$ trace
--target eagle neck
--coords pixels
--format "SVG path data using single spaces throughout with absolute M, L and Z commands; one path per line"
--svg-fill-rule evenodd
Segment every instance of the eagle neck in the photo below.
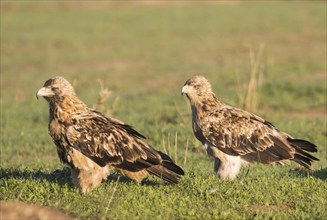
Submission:
M 212 93 L 201 96 L 198 96 L 195 98 L 190 99 L 193 114 L 196 114 L 198 118 L 202 118 L 201 117 L 202 114 L 206 114 L 206 112 L 210 112 L 214 109 L 221 107 L 224 104 L 220 102 L 213 93 Z
M 88 107 L 80 100 L 75 96 L 69 96 L 71 97 L 64 96 L 62 97 L 54 97 L 50 100 L 49 104 L 50 114 L 50 121 L 54 119 L 55 119 L 64 124 L 72 124 L 73 122 L 73 116 L 84 113 L 88 110 Z

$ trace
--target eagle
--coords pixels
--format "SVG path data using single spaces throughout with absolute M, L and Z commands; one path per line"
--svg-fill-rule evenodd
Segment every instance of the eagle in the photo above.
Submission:
M 100 185 L 102 181 L 106 179 L 111 171 L 117 171 L 139 183 L 150 174 L 157 176 L 169 183 L 178 184 L 184 174 L 183 169 L 176 165 L 170 157 L 164 153 L 156 150 L 144 141 L 144 136 L 138 132 L 131 126 L 116 119 L 108 117 L 101 113 L 89 107 L 78 98 L 72 85 L 63 77 L 57 76 L 46 81 L 41 89 L 37 91 L 36 97 L 44 97 L 49 105 L 49 116 L 48 131 L 57 149 L 57 153 L 62 163 L 70 165 L 73 184 L 84 193 L 89 192 Z
M 254 114 L 244 110 L 227 105 L 217 99 L 212 90 L 211 85 L 206 78 L 200 75 L 196 75 L 187 80 L 182 89 L 182 95 L 185 94 L 190 103 L 192 111 L 192 126 L 195 137 L 202 143 L 209 156 L 214 159 L 214 171 L 219 178 L 224 179 L 235 179 L 241 167 L 255 161 L 265 164 L 277 163 L 280 164 L 286 164 L 290 161 L 294 161 L 307 169 L 310 169 L 311 163 L 319 160 L 307 152 L 317 152 L 317 146 L 308 141 L 294 138 L 288 134 L 279 130 L 271 123 Z

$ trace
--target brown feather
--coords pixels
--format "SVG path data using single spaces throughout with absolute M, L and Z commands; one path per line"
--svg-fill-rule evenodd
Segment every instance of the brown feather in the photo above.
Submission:
M 74 179 L 75 185 L 81 188 L 83 192 L 88 191 L 99 185 L 99 178 L 97 178 L 96 184 L 90 184 L 96 175 L 100 174 L 107 166 L 120 171 L 138 182 L 147 176 L 149 172 L 160 177 L 169 182 L 176 183 L 180 180 L 179 176 L 184 174 L 179 171 L 183 170 L 171 161 L 168 162 L 174 166 L 165 166 L 167 155 L 157 151 L 140 139 L 145 137 L 134 129 L 133 127 L 118 120 L 104 116 L 103 114 L 87 107 L 76 95 L 73 88 L 69 82 L 61 77 L 55 77 L 45 82 L 44 87 L 38 91 L 37 96 L 42 96 L 48 101 L 50 110 L 49 125 L 49 133 L 57 147 L 57 151 L 61 161 L 68 164 L 72 167 L 72 175 Z M 98 167 L 94 171 L 95 173 L 90 172 L 92 167 Z M 158 173 L 160 169 L 160 176 Z
M 318 159 L 304 151 L 312 152 L 316 152 L 316 146 L 309 142 L 291 138 L 288 134 L 281 132 L 271 123 L 255 115 L 240 109 L 226 105 L 217 99 L 214 93 L 212 92 L 210 83 L 202 76 L 195 76 L 186 81 L 182 90 L 189 100 L 191 105 L 192 113 L 192 125 L 195 136 L 202 143 L 217 148 L 226 154 L 233 156 L 239 156 L 248 161 L 257 161 L 263 163 L 283 162 L 289 159 L 293 160 L 306 168 L 310 168 L 311 162 Z

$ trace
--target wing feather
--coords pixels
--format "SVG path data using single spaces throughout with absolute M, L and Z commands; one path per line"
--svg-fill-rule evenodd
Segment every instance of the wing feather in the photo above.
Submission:
M 83 153 L 83 154 L 96 162 L 100 165 L 103 166 L 108 163 L 115 164 L 120 164 L 126 162 L 134 163 L 137 160 L 152 160 L 150 161 L 158 165 L 160 157 L 158 157 L 158 153 L 142 141 L 140 138 L 144 136 L 137 132 L 130 126 L 116 120 L 110 119 L 95 111 L 91 111 L 87 114 L 79 115 L 74 117 L 74 124 L 67 128 L 66 137 L 71 146 Z
M 205 137 L 207 141 L 227 154 L 245 156 L 254 160 L 261 160 L 261 162 L 270 162 L 284 159 L 291 158 L 294 151 L 283 139 L 278 133 L 279 131 L 270 123 L 255 115 L 240 109 L 228 106 L 224 106 L 206 115 L 207 119 L 199 121 L 199 126 L 202 131 L 203 136 Z

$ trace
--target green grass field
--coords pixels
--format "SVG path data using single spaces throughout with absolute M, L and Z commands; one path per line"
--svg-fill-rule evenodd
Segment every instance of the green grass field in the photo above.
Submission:
M 327 140 L 326 29 L 326 2 L 239 2 L 138 2 L 63 2 L 1 1 L 1 143 L 0 200 L 19 201 L 53 207 L 78 218 L 103 219 L 327 219 Z M 56 75 L 63 76 L 73 83 L 80 98 L 91 107 L 96 103 L 100 89 L 99 79 L 114 94 L 104 106 L 109 109 L 115 97 L 120 97 L 112 116 L 132 125 L 147 137 L 147 141 L 157 149 L 166 151 L 187 173 L 178 186 L 167 185 L 158 178 L 150 177 L 140 185 L 114 172 L 100 187 L 89 194 L 83 194 L 73 187 L 69 177 L 69 170 L 59 162 L 54 144 L 47 132 L 48 106 L 45 100 L 36 100 L 35 94 L 47 79 Z M 188 102 L 180 94 L 184 82 L 193 75 L 201 73 L 213 84 L 213 89 L 220 100 L 241 108 L 251 72 L 250 51 L 256 52 L 261 44 L 265 46 L 260 63 L 263 69 L 261 84 L 259 88 L 256 113 L 295 137 L 310 140 L 318 146 L 319 152 L 314 155 L 320 158 L 310 173 L 295 169 L 298 165 L 280 166 L 254 164 L 242 170 L 237 181 L 223 181 L 216 178 L 213 172 L 213 164 L 193 135 L 191 125 L 191 112 Z

